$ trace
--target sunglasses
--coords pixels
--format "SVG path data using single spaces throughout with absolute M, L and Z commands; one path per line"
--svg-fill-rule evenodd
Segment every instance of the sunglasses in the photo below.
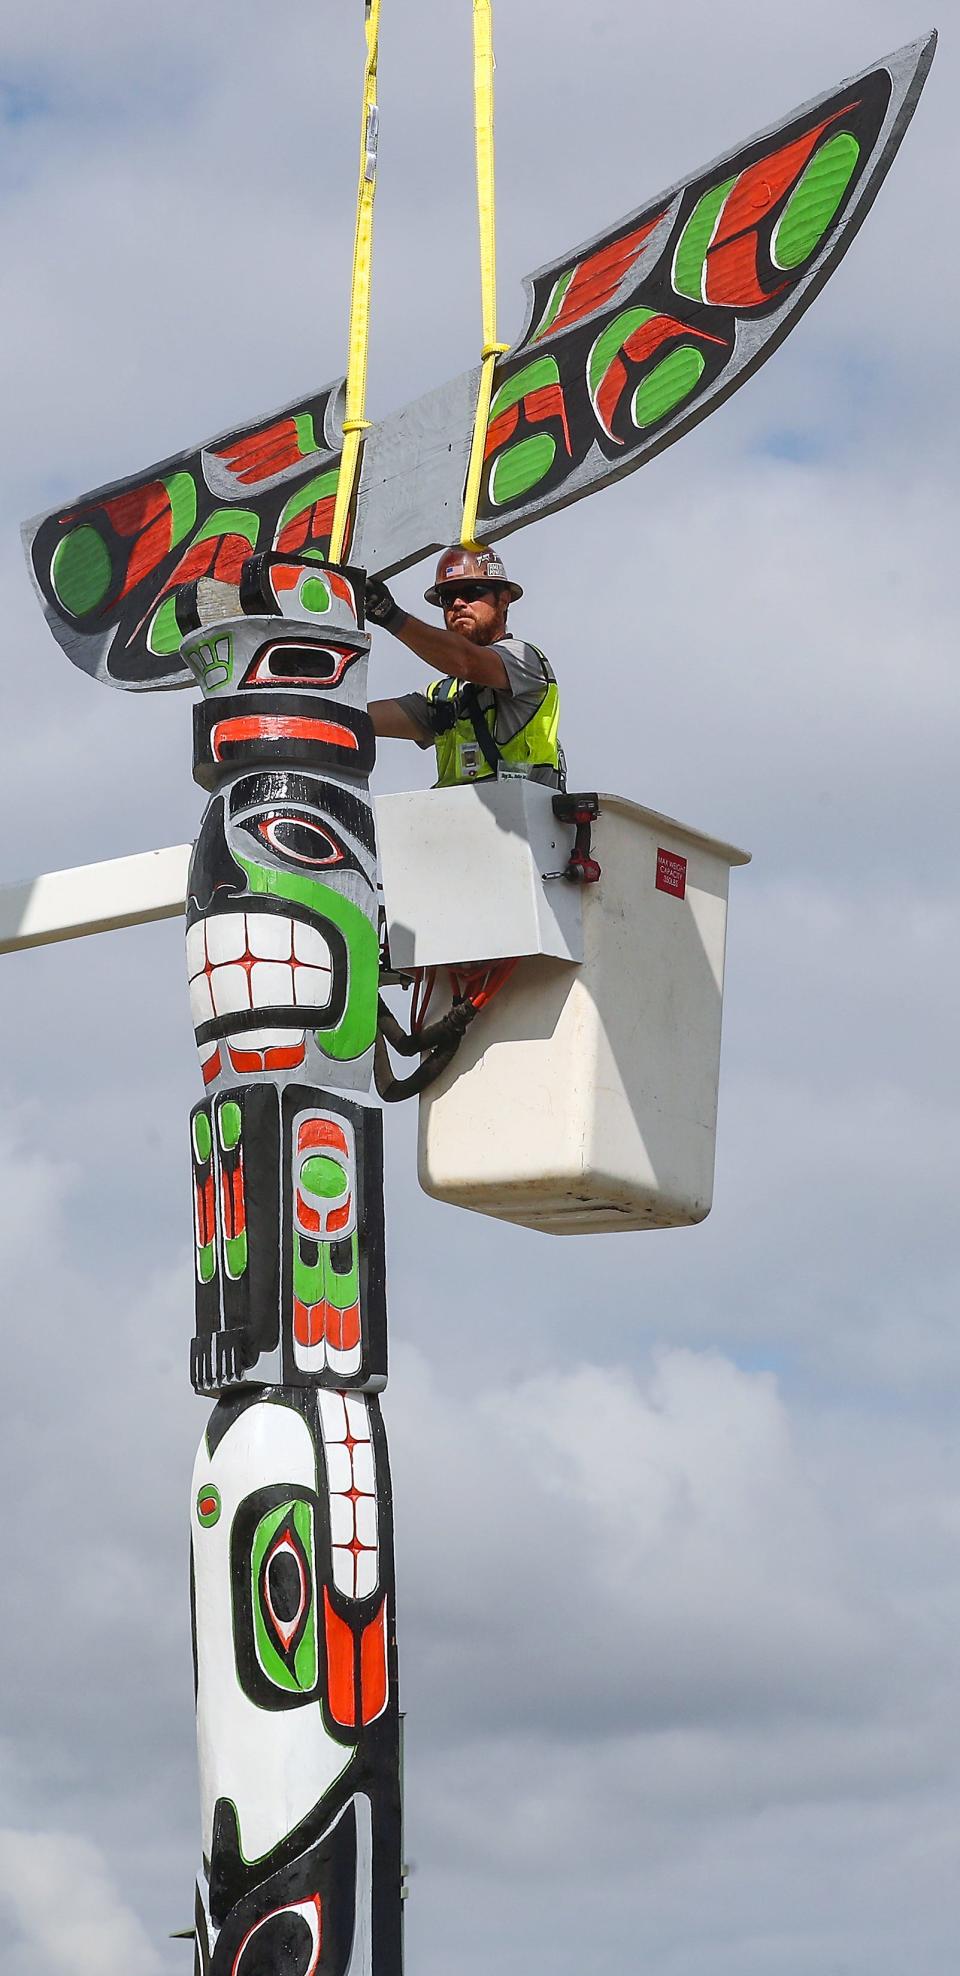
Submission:
M 468 602 L 476 601 L 486 596 L 496 596 L 498 586 L 478 581 L 465 581 L 461 583 L 444 585 L 438 592 L 442 608 L 447 611 L 458 598 Z

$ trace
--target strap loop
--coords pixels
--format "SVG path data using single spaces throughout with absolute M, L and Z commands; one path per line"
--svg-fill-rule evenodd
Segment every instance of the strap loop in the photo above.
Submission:
M 336 498 L 328 558 L 333 564 L 341 560 L 345 548 L 351 513 L 359 480 L 363 431 L 369 427 L 364 415 L 365 409 L 369 331 L 378 126 L 377 77 L 380 10 L 381 0 L 365 0 L 366 61 L 364 70 L 359 177 L 352 275 L 345 413 L 342 427 L 344 438 L 337 483 Z
M 465 548 L 477 549 L 476 527 L 496 357 L 511 347 L 497 339 L 494 135 L 494 63 L 492 13 L 492 0 L 474 0 L 474 78 L 477 188 L 480 253 L 483 340 L 479 386 L 469 466 L 466 479 L 460 541 Z

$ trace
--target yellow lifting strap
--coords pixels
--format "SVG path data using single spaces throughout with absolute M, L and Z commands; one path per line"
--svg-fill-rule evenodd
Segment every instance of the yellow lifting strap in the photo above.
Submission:
M 364 72 L 360 164 L 352 277 L 343 443 L 328 560 L 338 563 L 343 556 L 351 510 L 357 489 L 364 431 L 369 428 L 365 413 L 370 314 L 374 202 L 375 198 L 378 130 L 377 77 L 380 12 L 380 0 L 365 0 L 366 62 Z
M 494 63 L 492 12 L 492 0 L 474 0 L 474 76 L 477 190 L 480 243 L 483 338 L 482 363 L 469 467 L 466 481 L 461 536 L 463 547 L 476 548 L 475 535 L 496 356 L 511 347 L 497 341 L 494 137 Z

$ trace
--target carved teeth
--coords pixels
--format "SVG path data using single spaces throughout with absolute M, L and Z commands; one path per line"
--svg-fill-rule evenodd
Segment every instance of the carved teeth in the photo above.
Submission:
M 330 968 L 331 962 L 330 950 L 326 939 L 315 929 L 296 920 L 293 925 L 294 952 L 297 960 L 315 967 Z
M 212 1019 L 214 1012 L 209 983 L 205 974 L 201 972 L 190 983 L 190 998 L 191 1014 L 194 1026 L 198 1028 L 203 1023 Z
M 310 966 L 298 966 L 293 972 L 293 984 L 296 1006 L 326 1007 L 331 997 L 331 975 L 329 969 L 322 969 Z
M 268 960 L 289 961 L 291 957 L 292 939 L 292 924 L 290 920 L 275 915 L 259 914 L 248 914 L 246 918 L 248 950 L 253 956 Z
M 255 963 L 250 971 L 251 1007 L 288 1006 L 293 992 L 293 971 L 290 966 L 275 962 L 264 961 Z
M 212 916 L 205 922 L 207 958 L 215 965 L 230 961 L 239 961 L 246 951 L 246 916 L 237 912 Z
M 186 936 L 186 947 L 188 975 L 191 979 L 203 969 L 206 955 L 203 921 L 198 921 L 188 929 Z
M 367 1409 L 363 1396 L 322 1391 L 318 1394 L 327 1473 L 334 1587 L 349 1598 L 365 1598 L 377 1589 L 379 1574 L 378 1551 L 378 1516 L 372 1444 Z
M 218 1016 L 233 1013 L 252 1007 L 246 970 L 240 965 L 214 966 L 209 978 L 215 1011 Z
M 187 950 L 193 1022 L 196 1027 L 211 1019 L 251 1009 L 301 1008 L 320 1013 L 331 1005 L 333 982 L 332 954 L 322 933 L 280 914 L 227 912 L 196 923 L 188 933 Z M 286 1037 L 268 1047 L 281 1047 L 294 1039 Z M 343 1365 L 345 1375 L 355 1368 Z

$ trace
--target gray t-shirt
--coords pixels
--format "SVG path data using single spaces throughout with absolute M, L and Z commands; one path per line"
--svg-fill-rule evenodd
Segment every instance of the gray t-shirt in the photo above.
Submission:
M 478 706 L 485 713 L 491 706 L 495 706 L 494 739 L 501 750 L 538 712 L 550 684 L 536 648 L 521 639 L 504 638 L 491 647 L 502 659 L 507 676 L 509 690 L 497 690 L 487 687 L 478 690 Z M 423 732 L 417 744 L 424 749 L 434 746 L 434 737 L 430 727 L 430 702 L 424 693 L 412 692 L 398 697 L 398 703 Z M 536 765 L 528 771 L 530 779 L 555 787 L 559 785 L 558 771 L 547 765 Z M 441 681 L 440 691 L 444 695 L 451 682 L 449 676 Z

